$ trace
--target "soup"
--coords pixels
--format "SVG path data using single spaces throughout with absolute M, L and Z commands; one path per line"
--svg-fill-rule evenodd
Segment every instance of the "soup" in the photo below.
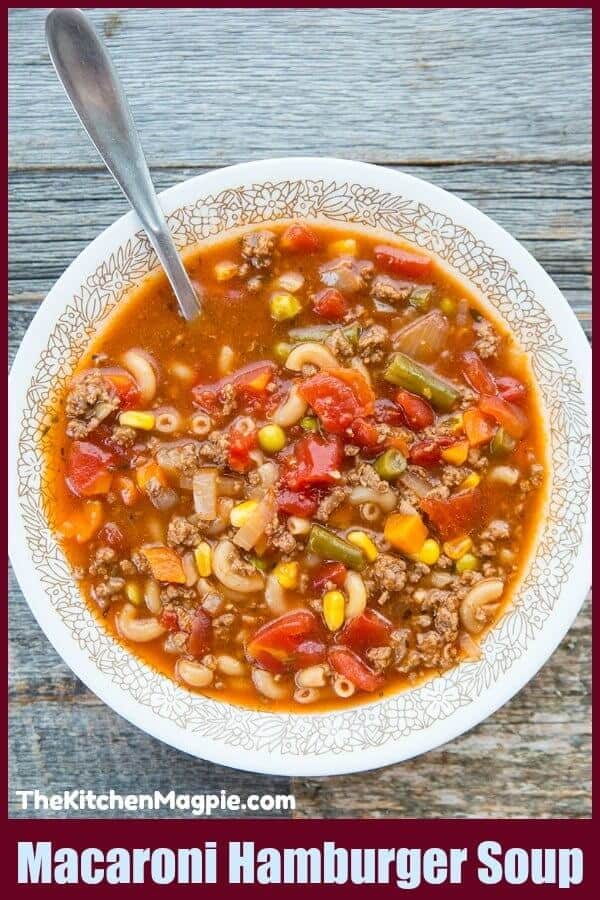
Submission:
M 528 363 L 509 335 L 488 317 L 479 299 L 422 251 L 367 233 L 299 222 L 265 225 L 192 249 L 185 263 L 203 299 L 203 313 L 195 323 L 184 323 L 163 273 L 155 272 L 129 294 L 89 346 L 65 392 L 45 441 L 54 494 L 46 499 L 53 523 L 85 598 L 113 635 L 134 653 L 190 689 L 242 705 L 299 711 L 340 707 L 394 691 L 479 655 L 479 640 L 497 618 L 523 568 L 540 514 L 544 482 L 543 430 Z

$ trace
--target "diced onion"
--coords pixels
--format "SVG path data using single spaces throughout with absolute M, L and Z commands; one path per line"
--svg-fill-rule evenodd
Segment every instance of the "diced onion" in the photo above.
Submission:
M 420 498 L 426 496 L 432 488 L 432 486 L 426 479 L 415 473 L 407 470 L 401 477 L 402 483 L 410 490 Z
M 217 470 L 211 467 L 207 467 L 194 474 L 192 483 L 193 487 L 193 495 L 195 512 L 203 521 L 210 521 L 216 518 L 217 514 Z
M 233 539 L 233 542 L 238 546 L 247 551 L 253 548 L 264 534 L 267 526 L 273 518 L 275 511 L 275 502 L 273 494 L 269 492 L 260 501 L 245 523 L 240 528 Z
M 447 318 L 438 310 L 433 310 L 414 321 L 395 334 L 393 340 L 394 349 L 398 350 L 419 361 L 428 362 L 436 358 L 447 344 L 450 328 Z
M 304 277 L 301 272 L 295 271 L 291 271 L 281 274 L 278 278 L 276 282 L 277 287 L 289 292 L 294 293 L 301 289 L 304 284 Z
M 178 503 L 179 497 L 175 490 L 169 487 L 162 486 L 157 490 L 152 492 L 149 497 L 154 507 L 160 511 L 164 511 L 170 509 Z
M 335 287 L 343 293 L 355 293 L 362 289 L 364 284 L 363 279 L 355 264 L 347 258 L 339 258 L 321 267 L 320 272 L 321 282 L 329 287 Z

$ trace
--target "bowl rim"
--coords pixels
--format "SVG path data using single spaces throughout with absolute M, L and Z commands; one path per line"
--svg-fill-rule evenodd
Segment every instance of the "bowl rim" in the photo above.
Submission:
M 27 385 L 37 354 L 33 352 L 40 335 L 53 324 L 66 305 L 76 285 L 116 247 L 140 231 L 139 221 L 133 212 L 126 213 L 89 243 L 63 273 L 40 305 L 18 349 L 9 378 L 9 395 L 14 403 L 9 424 L 9 554 L 25 598 L 42 630 L 71 670 L 107 705 L 144 731 L 189 754 L 232 767 L 272 775 L 329 775 L 363 771 L 408 759 L 448 742 L 488 717 L 511 698 L 537 673 L 563 638 L 583 604 L 591 579 L 591 500 L 587 504 L 583 537 L 570 583 L 560 591 L 560 601 L 548 616 L 549 623 L 543 634 L 497 683 L 496 688 L 462 709 L 461 715 L 445 718 L 424 732 L 361 751 L 328 752 L 317 756 L 291 755 L 266 751 L 249 751 L 172 727 L 170 721 L 144 709 L 107 680 L 77 646 L 66 630 L 57 626 L 57 615 L 40 585 L 25 538 L 17 488 L 17 441 Z M 560 322 L 560 332 L 570 352 L 570 360 L 580 378 L 588 420 L 590 416 L 591 350 L 574 313 L 552 280 L 522 245 L 484 213 L 445 190 L 409 173 L 333 157 L 299 157 L 256 160 L 198 174 L 158 194 L 167 213 L 217 190 L 240 184 L 271 185 L 276 178 L 346 180 L 417 199 L 433 210 L 453 217 L 507 257 L 516 271 L 523 274 L 555 322 Z M 298 715 L 255 712 L 260 720 Z M 369 710 L 386 702 L 387 698 L 353 710 Z M 340 713 L 333 711 L 320 714 L 322 719 L 332 719 Z

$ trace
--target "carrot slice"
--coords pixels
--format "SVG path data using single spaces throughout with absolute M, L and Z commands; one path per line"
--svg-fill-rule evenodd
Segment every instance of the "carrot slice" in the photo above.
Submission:
M 496 431 L 496 426 L 493 421 L 477 409 L 468 409 L 463 415 L 463 424 L 464 430 L 470 445 L 473 447 L 488 443 L 493 437 Z
M 140 551 L 148 563 L 155 579 L 162 582 L 167 582 L 179 584 L 184 584 L 186 580 L 181 559 L 174 550 L 161 544 L 160 546 L 142 548 Z

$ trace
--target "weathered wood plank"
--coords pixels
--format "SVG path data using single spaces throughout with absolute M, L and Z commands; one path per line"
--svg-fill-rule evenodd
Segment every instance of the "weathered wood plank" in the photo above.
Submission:
M 12 750 L 9 769 L 10 792 L 9 817 L 44 818 L 192 818 L 189 812 L 166 809 L 132 812 L 91 812 L 83 811 L 53 812 L 22 810 L 14 791 L 37 789 L 43 793 L 58 793 L 80 789 L 103 793 L 113 790 L 118 794 L 152 794 L 155 790 L 165 794 L 172 790 L 177 794 L 218 794 L 225 787 L 230 794 L 239 794 L 244 802 L 249 794 L 291 794 L 290 780 L 286 778 L 262 776 L 226 768 L 191 757 L 149 737 L 100 703 L 91 710 L 84 705 L 37 701 L 26 705 L 12 704 L 9 722 Z M 291 810 L 267 813 L 253 812 L 252 816 L 290 817 Z M 218 813 L 218 817 L 239 817 L 239 813 L 224 810 Z
M 340 155 L 377 162 L 540 159 L 589 160 L 591 11 L 582 9 L 494 9 L 219 9 L 170 8 L 167 15 L 140 8 L 90 9 L 89 15 L 103 33 L 122 77 L 151 162 L 204 163 L 224 164 L 246 158 L 304 154 Z M 10 159 L 16 165 L 96 164 L 95 156 L 58 84 L 44 44 L 44 8 L 23 8 L 10 10 Z
M 404 166 L 410 173 L 427 179 L 457 194 L 494 218 L 526 246 L 557 282 L 589 333 L 591 329 L 589 291 L 591 267 L 591 196 L 590 171 L 587 166 L 506 165 L 502 166 L 460 165 L 431 167 Z M 52 171 L 41 173 L 12 172 L 10 182 L 9 238 L 11 247 L 8 296 L 21 308 L 38 302 L 72 259 L 105 227 L 127 210 L 127 204 L 105 172 L 73 172 Z M 161 189 L 207 170 L 200 168 L 155 170 L 154 175 L 158 188 Z
M 521 723 L 511 726 L 494 716 L 469 733 L 440 749 L 400 765 L 364 774 L 324 779 L 294 779 L 293 786 L 297 807 L 296 816 L 309 818 L 364 817 L 387 818 L 589 818 L 591 814 L 591 791 L 589 757 L 591 745 L 589 717 L 579 718 L 572 716 L 559 724 Z

